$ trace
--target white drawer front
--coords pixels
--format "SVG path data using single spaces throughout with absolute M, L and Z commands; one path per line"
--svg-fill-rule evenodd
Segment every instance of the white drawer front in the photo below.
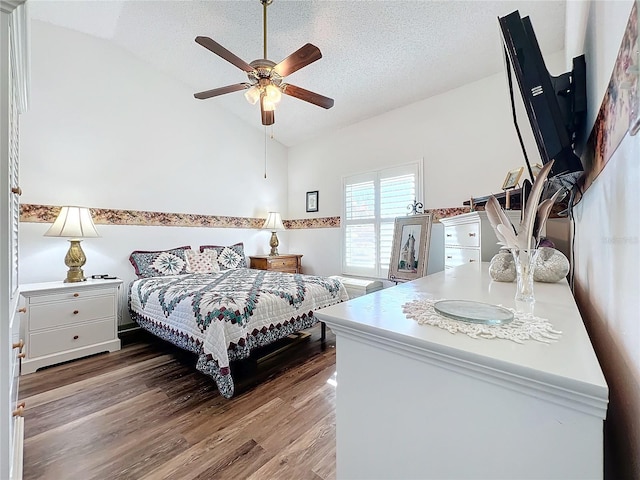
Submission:
M 469 263 L 480 263 L 480 249 L 470 249 L 458 248 L 446 247 L 445 250 L 445 267 L 452 267 L 461 265 Z
M 446 226 L 444 230 L 445 232 L 445 245 L 455 245 L 467 247 L 480 247 L 480 223 L 470 223 L 453 226 Z
M 115 316 L 115 299 L 113 295 L 88 298 L 84 298 L 72 301 L 61 302 L 38 305 L 33 305 L 29 307 L 29 327 L 30 331 L 34 331 L 59 326 L 67 325 L 86 321 L 96 319 Z
M 115 338 L 114 319 L 108 319 L 101 321 L 61 328 L 51 331 L 46 331 L 30 334 L 29 339 L 29 347 L 28 354 L 29 358 L 34 358 L 75 349 L 111 340 Z
M 115 294 L 115 288 L 102 288 L 88 289 L 84 288 L 72 289 L 71 288 L 60 293 L 51 293 L 43 295 L 37 295 L 29 296 L 28 299 L 29 304 L 31 305 L 61 301 L 77 300 L 102 296 L 111 295 Z

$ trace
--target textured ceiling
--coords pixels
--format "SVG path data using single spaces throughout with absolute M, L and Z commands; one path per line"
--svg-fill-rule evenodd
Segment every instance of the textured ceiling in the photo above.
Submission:
M 274 0 L 267 10 L 267 58 L 277 63 L 309 41 L 320 48 L 323 58 L 285 78 L 287 82 L 335 99 L 335 106 L 329 111 L 285 95 L 275 113 L 274 137 L 282 143 L 291 146 L 356 122 L 489 76 L 504 70 L 497 18 L 518 9 L 522 16 L 529 14 L 544 56 L 557 52 L 564 47 L 565 1 L 526 1 L 308 1 Z M 97 36 L 113 42 L 163 72 L 180 80 L 196 92 L 247 81 L 244 72 L 197 44 L 193 39 L 199 35 L 210 37 L 247 62 L 263 57 L 262 6 L 259 0 L 211 1 L 149 1 L 133 0 L 85 1 L 29 0 L 31 18 Z M 214 103 L 261 131 L 259 106 L 246 103 L 241 91 L 210 99 L 193 101 Z

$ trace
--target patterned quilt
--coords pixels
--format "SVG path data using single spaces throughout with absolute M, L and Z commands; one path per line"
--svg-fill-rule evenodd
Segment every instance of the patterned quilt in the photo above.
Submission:
M 248 357 L 253 348 L 269 344 L 294 332 L 313 326 L 317 322 L 312 311 L 349 299 L 344 286 L 337 280 L 324 277 L 239 268 L 213 274 L 195 274 L 142 278 L 131 283 L 129 294 L 129 308 L 133 319 L 146 330 L 180 347 L 198 354 L 197 369 L 211 376 L 215 381 L 222 395 L 229 398 L 233 395 L 234 387 L 229 367 L 230 361 Z

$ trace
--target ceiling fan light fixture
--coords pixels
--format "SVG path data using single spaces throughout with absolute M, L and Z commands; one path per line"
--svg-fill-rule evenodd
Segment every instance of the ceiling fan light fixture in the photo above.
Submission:
M 274 104 L 277 104 L 281 99 L 282 94 L 281 93 L 280 89 L 276 86 L 272 84 L 266 85 L 265 92 L 268 100 Z
M 244 95 L 246 99 L 251 105 L 255 105 L 258 101 L 260 99 L 261 93 L 259 87 L 258 88 L 256 85 L 252 86 L 246 91 Z
M 273 125 L 275 121 L 274 116 L 275 107 L 281 99 L 282 93 L 295 98 L 328 109 L 333 107 L 334 100 L 311 91 L 289 84 L 282 83 L 285 77 L 322 58 L 320 50 L 314 45 L 307 43 L 277 64 L 267 58 L 267 6 L 271 4 L 273 0 L 260 0 L 263 6 L 263 27 L 264 41 L 263 58 L 255 60 L 250 63 L 246 62 L 209 37 L 199 36 L 195 38 L 195 42 L 247 73 L 249 82 L 235 84 L 196 93 L 194 97 L 201 100 L 245 89 L 245 97 L 250 104 L 260 103 L 261 116 L 262 124 L 266 126 Z
M 269 98 L 267 94 L 262 95 L 262 107 L 264 111 L 274 111 L 276 106 L 275 102 L 274 102 Z

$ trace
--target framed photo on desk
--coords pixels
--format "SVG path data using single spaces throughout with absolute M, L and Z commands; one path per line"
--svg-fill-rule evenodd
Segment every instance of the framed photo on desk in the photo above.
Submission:
M 432 214 L 428 213 L 395 218 L 393 240 L 389 270 L 388 279 L 395 282 L 403 282 L 426 276 L 430 242 L 432 219 Z
M 520 168 L 509 171 L 504 181 L 502 186 L 502 190 L 506 190 L 514 188 L 518 185 L 520 179 L 524 169 L 524 167 L 520 167 Z

